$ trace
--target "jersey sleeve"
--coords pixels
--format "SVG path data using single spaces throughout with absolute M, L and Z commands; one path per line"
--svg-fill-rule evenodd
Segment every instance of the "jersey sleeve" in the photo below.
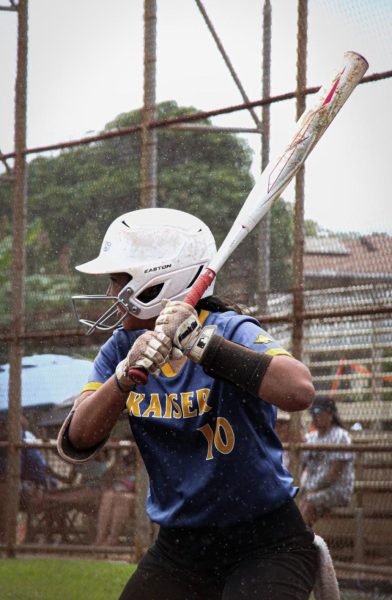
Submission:
M 117 365 L 126 355 L 136 338 L 135 334 L 132 334 L 123 330 L 119 330 L 110 337 L 101 348 L 93 363 L 93 368 L 86 384 L 83 388 L 81 392 L 90 391 L 95 391 L 114 374 Z
M 292 356 L 289 352 L 283 348 L 281 344 L 277 341 L 253 319 L 245 317 L 238 318 L 234 318 L 226 325 L 224 332 L 224 337 L 258 352 L 265 353 L 270 356 L 283 355 Z

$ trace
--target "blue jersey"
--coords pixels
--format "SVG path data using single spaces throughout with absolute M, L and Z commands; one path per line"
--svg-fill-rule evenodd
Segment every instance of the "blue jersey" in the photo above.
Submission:
M 180 371 L 175 375 L 166 364 L 158 379 L 150 376 L 145 386 L 136 386 L 127 399 L 127 406 L 131 428 L 147 469 L 150 481 L 150 488 L 147 501 L 147 511 L 151 520 L 167 527 L 181 527 L 222 526 L 251 519 L 276 509 L 295 495 L 296 491 L 292 484 L 292 477 L 282 464 L 282 446 L 274 430 L 276 418 L 276 407 L 240 390 L 237 386 L 206 374 L 201 366 L 187 360 Z M 204 324 L 217 326 L 217 334 L 254 350 L 272 355 L 289 354 L 260 327 L 253 318 L 230 311 L 222 313 L 208 313 L 202 310 L 200 317 Z M 124 358 L 136 338 L 142 331 L 132 332 L 119 328 L 103 346 L 94 363 L 94 369 L 84 390 L 95 390 L 112 375 L 118 362 Z

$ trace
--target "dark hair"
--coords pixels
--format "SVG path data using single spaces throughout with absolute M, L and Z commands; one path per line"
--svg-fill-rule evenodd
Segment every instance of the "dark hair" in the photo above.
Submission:
M 229 299 L 227 298 L 213 295 L 202 299 L 197 303 L 196 308 L 198 310 L 207 310 L 211 312 L 219 312 L 234 311 L 242 315 L 242 311 L 240 307 Z
M 346 429 L 338 413 L 337 407 L 333 399 L 332 399 L 327 396 L 317 396 L 309 410 L 311 414 L 315 414 L 321 411 L 325 412 L 329 412 L 332 416 L 332 424 L 340 427 Z

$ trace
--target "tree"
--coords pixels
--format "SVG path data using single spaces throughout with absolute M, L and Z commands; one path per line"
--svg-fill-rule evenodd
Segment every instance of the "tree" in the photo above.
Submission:
M 130 134 L 63 151 L 56 156 L 35 158 L 28 164 L 28 219 L 35 236 L 28 253 L 28 275 L 32 276 L 31 285 L 36 287 L 37 298 L 51 289 L 50 282 L 72 289 L 74 285 L 86 292 L 96 291 L 96 281 L 75 274 L 74 267 L 96 255 L 104 233 L 109 223 L 120 214 L 138 208 L 139 188 L 140 134 Z M 184 131 L 161 127 L 158 131 L 158 205 L 181 209 L 197 215 L 209 225 L 219 245 L 228 231 L 253 183 L 250 172 L 251 151 L 244 141 L 231 133 Z M 290 265 L 288 259 L 291 251 L 290 212 L 282 201 L 278 201 L 273 209 L 272 230 L 272 280 L 274 289 L 284 289 L 289 279 Z M 248 282 L 248 301 L 252 296 L 254 285 L 253 259 L 249 260 L 250 253 L 255 253 L 255 235 L 238 249 L 220 277 L 221 287 L 227 287 L 230 294 L 233 273 L 239 269 L 243 280 Z M 0 222 L 11 236 L 12 189 L 8 183 L 0 184 Z M 105 126 L 105 131 L 134 125 L 141 122 L 141 110 L 120 114 Z M 193 112 L 194 107 L 179 107 L 172 101 L 158 105 L 158 118 L 163 119 Z M 7 252 L 0 247 L 0 261 L 4 262 Z M 206 118 L 202 123 L 211 124 Z
M 270 288 L 274 291 L 283 291 L 292 288 L 292 263 L 293 241 L 293 212 L 292 205 L 286 202 L 282 198 L 278 198 L 273 205 L 271 212 L 271 240 L 270 263 Z
M 140 144 L 139 133 L 94 143 L 90 146 L 63 151 L 57 156 L 36 158 L 29 165 L 29 221 L 40 218 L 49 240 L 48 251 L 42 264 L 47 272 L 58 272 L 58 261 L 65 254 L 69 256 L 69 268 L 96 253 L 98 242 L 110 222 L 119 214 L 138 208 L 138 200 Z M 190 211 L 204 219 L 220 241 L 252 184 L 250 172 L 251 152 L 243 141 L 230 134 L 188 132 L 161 128 L 158 133 L 159 181 L 158 204 Z M 105 131 L 140 123 L 142 113 L 138 110 L 120 115 L 106 126 Z M 179 108 L 175 102 L 165 102 L 158 107 L 159 119 L 195 111 L 192 107 Z M 0 185 L 0 199 L 5 201 L 1 203 L 0 216 L 10 217 L 10 197 L 4 187 Z M 67 267 L 63 260 L 62 269 Z

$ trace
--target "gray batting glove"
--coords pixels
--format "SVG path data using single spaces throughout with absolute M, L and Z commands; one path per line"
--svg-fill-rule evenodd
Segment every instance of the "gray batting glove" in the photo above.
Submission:
M 165 333 L 172 341 L 173 345 L 171 358 L 179 358 L 184 354 L 188 356 L 195 362 L 200 362 L 203 354 L 216 328 L 215 326 L 208 326 L 202 329 L 197 312 L 194 308 L 185 302 L 177 301 L 171 301 L 164 299 L 162 303 L 164 307 L 157 319 L 155 330 Z
M 138 337 L 125 358 L 116 366 L 116 374 L 118 381 L 122 388 L 126 391 L 130 390 L 136 383 L 129 375 L 130 368 L 142 368 L 155 377 L 159 376 L 162 365 L 168 360 L 172 347 L 171 339 L 162 332 L 148 331 Z
M 171 358 L 178 358 L 187 353 L 192 346 L 201 328 L 197 312 L 191 305 L 181 301 L 171 301 L 164 298 L 161 303 L 164 307 L 156 321 L 155 331 L 163 332 L 172 342 L 173 346 Z

